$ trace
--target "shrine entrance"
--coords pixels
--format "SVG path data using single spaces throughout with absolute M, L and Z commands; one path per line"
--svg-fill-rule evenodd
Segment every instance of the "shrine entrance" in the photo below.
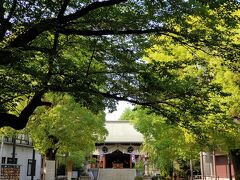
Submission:
M 126 168 L 132 168 L 132 164 L 131 164 L 132 162 L 131 161 L 130 154 L 125 154 L 118 150 L 115 151 L 110 154 L 106 154 L 106 168 L 113 168 L 117 169 Z

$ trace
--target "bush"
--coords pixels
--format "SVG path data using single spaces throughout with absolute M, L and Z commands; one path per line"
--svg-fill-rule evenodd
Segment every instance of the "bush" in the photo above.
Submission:
M 65 175 L 65 171 L 66 165 L 64 164 L 60 164 L 58 168 L 57 169 L 57 175 Z
M 143 177 L 141 176 L 136 176 L 134 180 L 143 180 Z

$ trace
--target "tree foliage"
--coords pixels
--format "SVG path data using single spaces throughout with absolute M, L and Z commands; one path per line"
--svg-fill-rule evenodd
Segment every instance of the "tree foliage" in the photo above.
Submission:
M 136 109 L 132 111 L 124 114 L 128 114 L 128 116 L 123 115 L 124 119 L 131 121 L 139 132 L 141 132 L 144 136 L 144 144 L 143 151 L 148 154 L 151 163 L 156 167 L 160 168 L 162 175 L 166 174 L 169 175 L 169 173 L 172 169 L 173 161 L 178 160 L 186 160 L 191 159 L 198 158 L 201 147 L 196 143 L 198 137 L 189 130 L 183 126 L 172 125 L 168 123 L 168 119 L 160 116 L 152 112 L 147 109 L 139 108 L 141 107 L 136 107 Z M 127 118 L 130 117 L 130 119 Z
M 207 77 L 207 81 L 215 84 L 222 88 L 221 93 L 218 95 L 211 93 L 209 94 L 208 105 L 211 105 L 215 111 L 200 117 L 199 122 L 197 117 L 197 119 L 186 118 L 188 122 L 194 120 L 188 128 L 192 130 L 196 134 L 202 134 L 204 135 L 199 137 L 205 137 L 207 138 L 203 141 L 207 143 L 209 139 L 211 139 L 208 145 L 217 146 L 212 148 L 219 148 L 225 151 L 228 151 L 232 143 L 229 143 L 230 139 L 236 139 L 238 135 L 237 125 L 233 121 L 238 121 L 239 117 L 239 93 L 240 88 L 239 85 L 239 72 L 235 71 L 232 67 L 225 63 L 229 59 L 225 59 L 220 56 L 213 56 L 210 52 L 206 51 L 200 51 L 190 47 L 186 47 L 179 44 L 174 44 L 171 39 L 160 38 L 156 41 L 164 42 L 169 45 L 167 47 L 161 46 L 156 45 L 151 48 L 147 50 L 148 55 L 145 59 L 150 62 L 155 61 L 161 61 L 186 63 L 193 60 L 193 64 L 185 66 L 180 70 L 176 72 L 181 76 L 189 76 L 193 77 L 195 76 L 200 77 L 198 76 L 202 73 Z M 235 37 L 229 36 L 234 39 L 240 37 L 239 33 L 233 36 Z M 233 145 L 234 146 L 238 145 L 235 142 Z M 194 70 L 193 67 L 199 67 Z M 223 143 L 223 138 L 226 138 Z M 229 52 L 234 54 L 236 52 Z M 221 135 L 219 134 L 224 133 Z
M 105 113 L 103 112 L 94 113 L 80 104 L 75 101 L 73 97 L 68 94 L 56 93 L 47 93 L 44 98 L 44 100 L 55 102 L 49 107 L 41 107 L 37 109 L 31 117 L 26 127 L 22 131 L 17 131 L 8 127 L 1 128 L 1 133 L 6 136 L 17 136 L 23 134 L 29 135 L 33 143 L 35 149 L 43 155 L 47 159 L 52 160 L 56 159 L 57 155 L 62 156 L 66 158 L 74 159 L 74 162 L 82 163 L 85 159 L 95 148 L 95 143 L 103 141 L 107 133 L 107 131 L 104 126 L 105 124 Z M 26 106 L 27 102 L 27 98 L 23 98 L 22 102 L 17 105 L 17 111 L 11 113 L 16 115 Z
M 186 77 L 191 78 L 197 77 L 198 79 L 205 77 L 207 83 L 211 82 L 221 88 L 221 92 L 217 95 L 208 91 L 208 99 L 204 106 L 212 107 L 212 111 L 207 114 L 198 114 L 198 116 L 192 116 L 193 113 L 188 114 L 190 108 L 187 106 L 185 113 L 178 113 L 179 120 L 169 124 L 169 117 L 166 117 L 161 114 L 153 113 L 151 109 L 142 109 L 142 107 L 136 107 L 135 111 L 126 110 L 123 114 L 121 118 L 133 121 L 136 127 L 145 137 L 145 149 L 156 164 L 162 169 L 166 169 L 172 166 L 172 162 L 177 159 L 190 159 L 197 155 L 201 151 L 215 150 L 225 152 L 235 152 L 239 147 L 239 126 L 235 122 L 239 122 L 239 89 L 239 72 L 225 62 L 229 60 L 219 56 L 212 56 L 212 53 L 207 51 L 199 51 L 194 48 L 175 43 L 171 38 L 159 37 L 153 40 L 158 43 L 151 48 L 147 49 L 147 55 L 144 59 L 151 63 L 158 61 L 165 69 L 169 69 L 169 72 L 177 74 L 178 80 L 182 80 Z M 189 96 L 186 104 L 193 107 L 193 109 L 199 111 L 200 109 L 196 108 L 195 103 Z M 181 68 L 168 68 L 167 64 L 181 64 Z M 178 98 L 174 98 L 172 103 L 176 105 L 180 102 Z M 182 88 L 186 89 L 192 83 L 186 83 Z M 229 36 L 234 39 L 239 35 Z M 184 102 L 180 107 L 185 108 Z M 235 175 L 238 174 L 236 167 Z M 236 52 L 228 52 L 233 54 Z M 158 44 L 164 44 L 162 46 Z
M 74 101 L 72 97 L 66 94 L 47 94 L 46 98 L 54 103 L 52 107 L 45 109 L 47 108 L 42 107 L 37 110 L 34 115 L 30 120 L 24 132 L 30 134 L 33 140 L 34 146 L 36 149 L 46 156 L 48 156 L 48 153 L 59 154 L 79 153 L 86 156 L 94 150 L 95 144 L 97 142 L 102 142 L 107 132 L 104 127 L 105 119 L 105 114 L 103 113 L 95 114 L 90 111 Z M 53 152 L 49 152 L 50 149 Z
M 169 72 L 159 66 L 146 64 L 140 60 L 144 52 L 141 50 L 150 46 L 149 35 L 156 34 L 171 37 L 177 42 L 199 48 L 220 49 L 222 55 L 236 46 L 225 34 L 234 33 L 229 30 L 236 26 L 239 19 L 234 13 L 239 7 L 239 1 L 229 1 L 225 0 L 217 1 L 153 1 L 117 0 L 95 1 L 88 0 L 76 1 L 67 0 L 63 1 L 33 1 L 1 0 L 0 5 L 0 78 L 1 88 L 0 93 L 1 115 L 0 127 L 9 126 L 15 129 L 21 129 L 25 127 L 30 117 L 38 106 L 50 106 L 50 103 L 41 100 L 47 92 L 66 92 L 72 95 L 83 105 L 95 111 L 102 110 L 106 106 L 114 108 L 117 100 L 123 100 L 152 107 L 156 110 L 160 110 L 169 103 L 165 98 L 161 99 L 161 96 L 156 97 L 156 93 L 166 95 L 167 89 L 162 89 L 161 83 L 167 84 L 168 88 L 181 87 L 181 83 L 192 83 L 192 87 L 196 86 L 198 90 L 180 88 L 180 94 L 174 88 L 169 97 L 178 97 L 195 96 L 201 86 L 192 79 L 186 79 L 180 82 L 171 77 L 167 80 L 163 78 L 168 76 Z M 29 102 L 19 115 L 12 115 L 9 110 L 14 109 L 21 96 L 29 97 Z M 190 17 L 202 23 L 201 27 L 195 28 L 195 22 L 189 21 Z M 195 102 L 190 105 L 199 106 L 198 98 L 196 97 Z M 176 108 L 172 107 L 166 111 L 166 116 L 170 116 L 168 111 Z M 181 106 L 181 102 L 176 106 Z

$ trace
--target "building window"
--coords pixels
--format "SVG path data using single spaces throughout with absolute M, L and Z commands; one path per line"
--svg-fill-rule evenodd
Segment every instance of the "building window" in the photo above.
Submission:
M 14 158 L 7 158 L 7 164 L 17 164 L 17 158 L 12 159 Z
M 36 160 L 28 159 L 27 174 L 27 176 L 35 176 L 35 172 Z
M 6 163 L 6 157 L 2 157 L 2 159 L 1 163 L 4 164 Z

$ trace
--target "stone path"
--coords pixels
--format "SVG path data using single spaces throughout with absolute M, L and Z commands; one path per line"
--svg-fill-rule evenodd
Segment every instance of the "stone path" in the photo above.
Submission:
M 99 173 L 98 180 L 134 180 L 134 178 L 136 175 L 136 170 L 134 169 L 99 169 Z

